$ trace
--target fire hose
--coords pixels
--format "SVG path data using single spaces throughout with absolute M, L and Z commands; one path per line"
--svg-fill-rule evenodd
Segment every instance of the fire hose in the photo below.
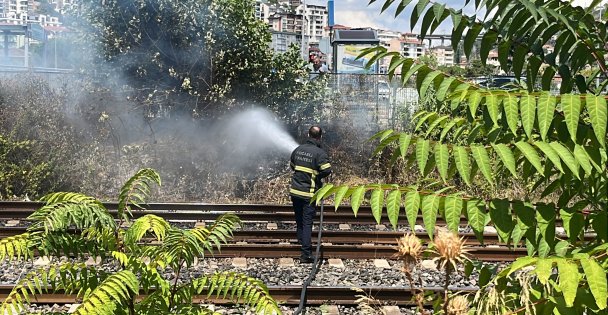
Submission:
M 321 200 L 320 215 L 319 228 L 318 233 L 316 250 L 313 264 L 312 269 L 305 282 L 303 283 L 302 288 L 299 305 L 297 309 L 294 313 L 294 315 L 297 315 L 301 313 L 305 307 L 306 301 L 306 292 L 307 288 L 310 284 L 318 272 L 319 266 L 322 262 L 322 246 L 321 242 L 323 227 L 323 215 L 324 207 L 323 200 Z

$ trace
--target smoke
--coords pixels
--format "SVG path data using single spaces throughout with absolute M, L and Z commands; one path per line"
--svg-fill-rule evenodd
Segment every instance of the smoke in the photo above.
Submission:
M 280 123 L 275 115 L 266 109 L 260 108 L 254 108 L 237 114 L 230 118 L 226 124 L 220 128 L 220 132 L 224 140 L 223 144 L 231 146 L 235 155 L 258 155 L 273 151 L 277 151 L 286 155 L 290 154 L 298 145 L 295 140 L 291 137 Z

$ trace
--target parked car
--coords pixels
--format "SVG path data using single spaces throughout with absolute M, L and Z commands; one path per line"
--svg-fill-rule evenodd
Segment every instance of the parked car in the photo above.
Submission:
M 479 83 L 480 86 L 486 88 L 490 88 L 507 90 L 520 89 L 526 87 L 527 83 L 525 79 L 518 79 L 515 77 L 508 77 L 493 77 Z

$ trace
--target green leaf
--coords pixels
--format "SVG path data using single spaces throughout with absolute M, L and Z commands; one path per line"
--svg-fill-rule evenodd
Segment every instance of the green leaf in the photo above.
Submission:
M 437 142 L 435 146 L 435 158 L 437 167 L 440 175 L 443 181 L 447 182 L 448 178 L 449 162 L 449 150 L 447 145 Z
M 419 96 L 422 100 L 425 96 L 429 87 L 438 76 L 444 77 L 443 76 L 443 74 L 439 71 L 432 71 L 431 73 L 427 74 L 422 83 L 420 90 Z
M 479 285 L 482 287 L 486 285 L 490 282 L 492 275 L 491 271 L 490 270 L 487 265 L 483 265 L 482 269 L 480 270 L 479 277 Z
M 402 12 L 412 0 L 401 0 L 401 2 L 399 3 L 395 12 L 395 17 L 399 16 Z
M 453 152 L 456 166 L 462 178 L 469 187 L 470 185 L 471 169 L 468 154 L 465 147 L 460 146 L 453 147 Z
M 323 187 L 316 192 L 317 198 L 317 205 L 319 205 L 321 200 L 331 193 L 330 191 L 334 186 L 333 184 L 325 184 Z M 330 193 L 328 193 L 329 191 Z
M 410 225 L 410 230 L 414 232 L 418 213 L 419 212 L 421 199 L 419 194 L 417 190 L 413 190 L 406 193 L 404 205 L 405 205 L 405 210 L 407 219 Z
M 361 204 L 364 198 L 364 196 L 366 191 L 366 187 L 364 185 L 357 187 L 353 192 L 351 198 L 351 206 L 355 217 L 356 217 Z
M 439 208 L 440 201 L 440 197 L 436 195 L 428 195 L 423 197 L 422 201 L 422 212 L 424 225 L 427 232 L 432 241 L 433 237 L 437 215 Z
M 507 39 L 502 42 L 498 47 L 498 59 L 501 67 L 505 72 L 509 72 L 509 67 L 508 62 L 511 46 L 511 41 Z
M 445 217 L 448 228 L 458 234 L 458 228 L 460 221 L 460 217 L 464 204 L 463 199 L 457 196 L 448 196 L 445 200 Z
M 424 39 L 426 35 L 428 30 L 436 17 L 435 14 L 435 9 L 434 11 L 435 6 L 439 6 L 439 4 L 435 3 L 430 9 L 426 11 L 425 15 L 424 15 L 420 31 L 420 39 Z M 441 16 L 437 16 L 438 19 Z
M 387 213 L 389 220 L 393 227 L 395 230 L 397 227 L 401 203 L 401 191 L 397 189 L 390 192 L 387 197 Z
M 510 208 L 508 200 L 499 199 L 495 199 L 490 202 L 490 217 L 496 228 L 500 239 L 504 242 L 508 242 L 511 233 L 514 227 L 513 219 L 510 213 Z
M 608 242 L 608 229 L 605 228 L 608 226 L 608 216 L 606 211 L 598 211 L 600 212 L 593 213 L 591 217 L 591 225 L 593 229 L 597 234 L 597 238 L 605 242 Z
M 380 189 L 376 189 L 371 192 L 370 202 L 373 216 L 378 224 L 380 223 L 382 214 L 382 210 L 384 202 L 384 190 Z
M 606 133 L 608 118 L 608 113 L 607 104 L 605 99 L 603 95 L 599 96 L 591 95 L 587 94 L 585 101 L 592 127 L 597 139 L 602 147 L 606 147 L 605 141 L 606 137 Z
M 490 51 L 493 48 L 496 41 L 498 37 L 498 33 L 496 31 L 492 30 L 488 30 L 484 35 L 481 42 L 480 53 L 480 59 L 485 66 L 486 62 L 486 61 Z
M 548 92 L 543 91 L 540 96 L 538 102 L 538 120 L 541 138 L 546 141 L 547 133 L 550 127 L 553 120 L 555 110 L 556 102 L 556 98 Z
M 471 115 L 474 119 L 476 116 L 477 109 L 480 103 L 482 98 L 480 93 L 479 92 L 475 90 L 470 93 L 469 94 L 468 102 L 470 110 Z
M 544 174 L 540 158 L 538 154 L 534 148 L 528 143 L 523 141 L 522 141 L 515 143 L 516 147 L 521 151 L 526 158 L 536 169 L 539 173 L 540 174 Z
M 420 0 L 416 5 L 416 6 L 412 12 L 412 14 L 410 18 L 410 23 L 411 29 L 414 29 L 419 17 L 421 16 L 429 2 L 429 0 Z
M 525 59 L 528 52 L 528 47 L 523 45 L 519 44 L 515 46 L 515 48 L 512 60 L 512 66 L 513 72 L 516 78 L 520 78 L 521 76 L 523 67 L 525 63 Z
M 479 200 L 475 200 L 471 199 L 473 200 L 468 200 L 466 204 L 467 208 L 467 221 L 473 230 L 478 240 L 483 244 L 483 233 L 486 222 L 486 214 L 484 209 L 485 207 L 483 202 Z
M 381 13 L 388 9 L 388 7 L 390 7 L 395 0 L 385 0 L 385 2 L 381 9 Z
M 494 150 L 498 155 L 507 169 L 508 169 L 515 178 L 517 178 L 516 165 L 515 159 L 511 150 L 507 145 L 503 144 L 492 144 L 492 146 Z
M 576 143 L 576 136 L 580 117 L 581 105 L 580 96 L 571 94 L 565 94 L 561 96 L 561 106 L 564 113 L 564 117 L 566 122 L 567 127 L 571 136 L 572 141 Z
M 584 271 L 587 282 L 592 293 L 594 297 L 598 307 L 603 310 L 607 308 L 608 293 L 608 289 L 607 278 L 606 273 L 600 264 L 592 257 L 588 257 L 587 259 L 581 259 L 580 261 Z
M 444 126 L 440 136 L 440 141 L 443 141 L 448 133 L 458 122 L 457 120 L 453 120 L 449 122 Z M 463 119 L 462 119 L 463 121 L 465 120 Z
M 478 36 L 483 28 L 482 24 L 478 23 L 475 23 L 471 26 L 470 26 L 465 37 L 463 47 L 467 59 L 470 59 L 470 55 L 472 50 L 473 45 L 475 42 Z
M 342 200 L 348 191 L 349 187 L 347 186 L 339 186 L 341 187 L 337 188 L 336 193 L 334 198 L 335 210 L 337 211 L 338 208 Z
M 556 72 L 554 68 L 552 67 L 546 67 L 544 70 L 541 82 L 543 91 L 549 91 L 551 88 L 551 84 Z
M 551 204 L 544 204 L 540 203 L 536 205 L 536 218 L 538 227 L 541 235 L 548 244 L 550 248 L 553 248 L 555 241 L 555 222 L 556 212 L 555 207 Z
M 430 147 L 430 141 L 428 140 L 422 139 L 418 139 L 416 145 L 416 160 L 418 164 L 421 173 L 424 177 L 424 172 L 429 155 Z
M 520 104 L 522 119 L 522 125 L 527 136 L 530 138 L 532 137 L 532 132 L 535 120 L 536 106 L 536 101 L 535 97 L 526 93 L 526 94 L 521 97 Z
M 585 173 L 585 174 L 590 175 L 593 167 L 592 167 L 590 159 L 587 153 L 584 148 L 580 145 L 576 144 L 574 148 L 574 152 L 573 153 L 575 157 L 577 162 L 583 169 Z
M 375 139 L 379 138 L 380 140 L 381 141 L 385 139 L 389 136 L 395 131 L 391 129 L 386 129 L 388 130 L 382 130 L 378 132 L 369 138 L 368 141 L 371 141 Z
M 571 152 L 559 142 L 551 142 L 550 144 L 555 151 L 557 152 L 561 159 L 572 172 L 576 177 L 580 179 L 578 172 L 579 166 Z
M 533 143 L 544 153 L 544 155 L 548 157 L 558 170 L 562 173 L 564 173 L 564 171 L 558 154 L 557 153 L 550 144 L 544 142 L 538 141 Z
M 584 227 L 585 222 L 583 221 L 585 220 L 582 214 L 577 212 L 576 209 L 566 209 L 568 210 L 560 209 L 560 216 L 562 220 L 564 229 L 571 242 L 574 242 L 582 231 Z
M 546 285 L 551 275 L 553 267 L 553 259 L 549 258 L 539 258 L 536 264 L 536 268 L 535 271 L 538 278 L 541 283 L 541 284 Z
M 492 167 L 490 163 L 490 159 L 486 150 L 483 146 L 479 145 L 471 145 L 471 151 L 474 158 L 479 168 L 486 179 L 491 186 L 493 186 L 492 171 Z
M 526 256 L 524 257 L 517 258 L 515 262 L 513 262 L 509 268 L 509 272 L 508 272 L 507 276 L 511 275 L 512 273 L 520 270 L 521 269 L 537 263 L 538 259 L 539 258 L 535 257 Z
M 486 99 L 486 104 L 489 116 L 493 122 L 495 127 L 499 127 L 498 121 L 500 110 L 500 104 L 498 100 L 498 96 L 495 94 L 490 94 L 485 97 Z
M 399 138 L 399 147 L 402 159 L 404 157 L 405 157 L 411 139 L 411 135 L 410 134 L 402 133 Z
M 446 96 L 449 89 L 452 84 L 456 79 L 455 77 L 446 77 L 440 84 L 438 90 L 437 88 L 436 96 L 437 100 L 442 101 L 444 101 Z
M 507 123 L 511 130 L 514 135 L 517 135 L 518 123 L 519 118 L 518 113 L 518 99 L 509 93 L 503 101 L 503 106 L 505 111 Z
M 559 287 L 561 290 L 567 306 L 571 307 L 573 306 L 580 278 L 579 275 L 578 268 L 576 264 L 566 259 L 559 259 L 557 262 L 559 278 Z

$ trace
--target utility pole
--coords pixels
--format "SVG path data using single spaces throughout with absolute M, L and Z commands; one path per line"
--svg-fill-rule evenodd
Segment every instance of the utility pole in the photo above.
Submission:
M 306 48 L 306 42 L 305 37 L 307 36 L 305 35 L 306 27 L 305 29 L 306 23 L 306 0 L 302 0 L 302 31 L 301 36 L 302 34 L 301 45 L 301 49 L 302 57 L 306 60 L 308 61 L 308 58 Z

